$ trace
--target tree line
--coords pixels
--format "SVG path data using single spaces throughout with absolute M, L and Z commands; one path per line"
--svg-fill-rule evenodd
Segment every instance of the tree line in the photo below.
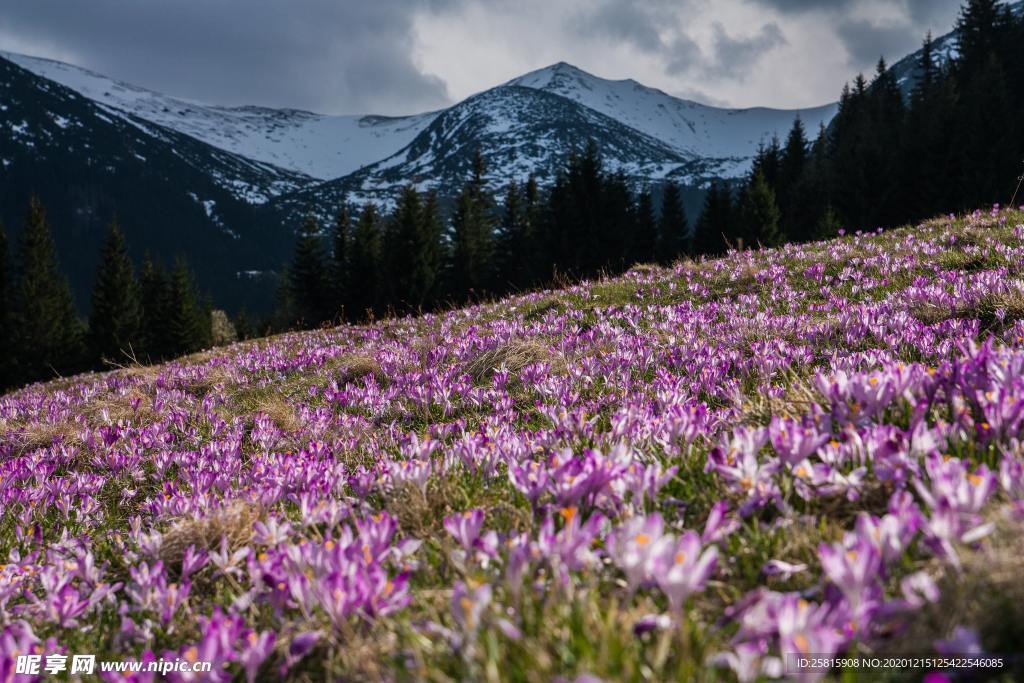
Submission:
M 768 245 L 834 236 L 838 229 L 870 229 L 898 225 L 945 213 L 965 211 L 1010 200 L 1024 161 L 1024 77 L 1024 19 L 996 0 L 970 0 L 961 9 L 957 24 L 958 39 L 955 57 L 938 67 L 931 35 L 925 38 L 915 72 L 915 86 L 905 98 L 895 76 L 881 59 L 870 82 L 862 75 L 842 89 L 837 116 L 810 143 L 801 122 L 797 120 L 785 141 L 772 140 L 759 149 L 751 172 L 735 194 L 719 182 L 710 187 L 695 234 L 695 253 L 718 253 L 739 243 Z
M 170 273 L 147 256 L 137 277 L 123 235 L 116 222 L 111 223 L 101 252 L 87 320 L 78 318 L 66 276 L 61 273 L 44 207 L 37 197 L 30 200 L 22 234 L 13 259 L 4 228 L 0 224 L 0 389 L 80 371 L 168 359 L 208 347 L 216 341 L 228 341 L 232 328 L 223 313 L 213 311 L 209 300 L 200 296 L 186 262 L 179 258 Z
M 690 232 L 679 186 L 668 182 L 661 193 L 660 211 L 649 188 L 633 194 L 626 176 L 607 170 L 596 145 L 591 141 L 569 158 L 548 190 L 541 192 L 534 177 L 508 183 L 499 203 L 487 185 L 485 161 L 479 152 L 474 155 L 469 177 L 457 195 L 446 222 L 436 192 L 420 192 L 411 184 L 402 189 L 394 210 L 388 215 L 371 202 L 356 213 L 344 205 L 327 231 L 309 216 L 300 230 L 295 250 L 279 289 L 275 318 L 276 327 L 313 326 L 337 320 L 357 321 L 376 316 L 422 311 L 547 284 L 558 278 L 573 279 L 618 272 L 636 262 L 669 262 L 688 252 Z

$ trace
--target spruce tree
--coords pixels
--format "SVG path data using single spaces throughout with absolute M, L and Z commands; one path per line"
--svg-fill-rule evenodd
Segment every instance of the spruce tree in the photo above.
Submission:
M 535 176 L 531 174 L 528 178 L 522 192 L 523 202 L 524 239 L 517 247 L 522 271 L 520 284 L 525 287 L 535 284 L 543 272 L 550 272 L 550 265 L 546 260 L 547 256 L 544 251 L 541 237 L 539 233 L 544 212 L 544 205 Z
M 331 292 L 331 284 L 318 222 L 310 213 L 305 219 L 299 231 L 293 256 L 289 269 L 289 282 L 292 290 L 291 295 L 295 306 L 296 324 L 307 327 L 315 327 L 332 318 L 334 314 Z
M 748 181 L 740 197 L 737 222 L 739 233 L 743 238 L 745 248 L 753 248 L 759 245 L 767 247 L 774 246 L 782 243 L 783 237 L 779 227 L 779 211 L 776 204 L 774 193 L 763 174 L 757 170 Z
M 622 170 L 615 173 L 606 173 L 602 175 L 599 193 L 596 198 L 598 210 L 595 227 L 596 268 L 607 270 L 613 274 L 620 272 L 629 265 L 631 242 L 633 237 L 635 220 L 634 211 L 634 199 L 629 187 L 629 181 Z
M 384 287 L 388 301 L 402 311 L 416 310 L 431 306 L 435 298 L 438 278 L 442 267 L 441 250 L 441 226 L 436 195 L 431 192 L 425 200 L 413 185 L 403 188 L 395 211 L 388 223 L 384 238 L 383 257 L 386 268 Z
M 879 59 L 875 77 L 870 87 L 868 102 L 870 121 L 870 134 L 865 142 L 866 165 L 872 170 L 867 176 L 868 181 L 869 225 L 891 225 L 900 219 L 900 204 L 903 200 L 903 188 L 899 187 L 899 156 L 898 151 L 901 147 L 904 118 L 904 108 L 902 95 L 896 80 L 883 59 Z
M 145 359 L 156 361 L 170 356 L 172 352 L 170 346 L 168 335 L 169 301 L 169 284 L 167 276 L 162 267 L 154 263 L 147 253 L 139 277 L 140 325 L 141 349 L 137 351 L 139 360 Z
M 377 209 L 371 202 L 364 207 L 354 230 L 352 242 L 348 289 L 354 319 L 360 320 L 370 314 L 381 311 L 382 300 L 378 295 L 381 254 L 381 233 Z
M 659 249 L 658 225 L 655 213 L 652 195 L 649 189 L 645 188 L 638 195 L 634 212 L 635 218 L 635 224 L 632 245 L 631 262 L 636 263 L 646 263 L 655 260 Z
M 935 64 L 933 41 L 929 32 L 922 46 L 920 59 L 917 66 L 918 79 L 912 91 L 904 125 L 903 143 L 899 151 L 899 174 L 902 191 L 900 219 L 925 216 L 947 211 L 957 206 L 952 188 L 945 187 L 951 174 L 946 170 L 948 151 L 944 121 L 951 106 L 950 102 L 944 102 L 947 86 Z
M 492 198 L 487 190 L 483 156 L 478 152 L 474 155 L 472 175 L 463 188 L 457 200 L 451 224 L 451 239 L 452 247 L 449 292 L 457 299 L 469 295 L 478 296 L 486 292 L 493 282 L 494 228 L 494 207 Z
M 414 277 L 420 297 L 415 303 L 421 307 L 431 308 L 440 302 L 442 294 L 443 276 L 446 260 L 444 236 L 444 226 L 441 216 L 440 204 L 436 191 L 430 189 L 424 196 L 417 233 L 417 255 L 414 271 Z
M 348 286 L 347 280 L 349 268 L 351 229 L 351 216 L 347 205 L 343 202 L 336 215 L 332 233 L 332 249 L 330 269 L 333 304 L 332 308 L 343 311 L 347 310 Z
M 210 335 L 210 322 L 207 308 L 200 302 L 192 276 L 187 264 L 183 258 L 178 258 L 170 278 L 168 290 L 167 323 L 167 346 L 171 356 L 179 356 L 197 351 L 202 348 Z
M 515 289 L 524 285 L 525 276 L 524 257 L 528 255 L 529 246 L 526 242 L 526 213 L 523 196 L 514 178 L 507 187 L 501 215 L 501 219 L 496 239 L 496 260 L 498 274 L 495 285 L 497 291 L 502 292 Z
M 951 75 L 955 92 L 954 120 L 943 143 L 952 150 L 954 162 L 950 164 L 951 186 L 959 196 L 956 208 L 966 210 L 1005 198 L 1009 178 L 1016 178 L 1021 157 L 1021 130 L 1019 109 L 1024 103 L 1018 84 L 1011 76 L 1024 74 L 1020 60 L 1024 53 L 1019 41 L 1024 34 L 1016 30 L 1016 22 L 1005 4 L 991 0 L 969 0 L 962 9 L 957 25 L 958 39 L 958 55 L 951 65 Z
M 382 260 L 383 270 L 381 282 L 381 290 L 388 303 L 401 313 L 412 308 L 412 301 L 418 297 L 415 287 L 413 270 L 421 209 L 419 192 L 410 184 L 402 188 L 396 207 L 384 226 L 382 242 Z
M 718 255 L 724 252 L 726 248 L 726 240 L 731 238 L 733 231 L 733 212 L 731 191 L 722 181 L 712 180 L 704 201 L 703 207 L 696 228 L 694 236 L 694 255 Z
M 872 125 L 871 114 L 867 99 L 867 82 L 862 75 L 858 75 L 852 88 L 844 87 L 839 104 L 839 109 L 831 124 L 831 132 L 829 158 L 830 184 L 835 210 L 842 222 L 852 228 L 866 228 L 872 222 L 873 200 L 870 195 L 872 186 L 871 174 Z
M 810 228 L 802 223 L 801 215 L 805 210 L 804 204 L 808 201 L 805 189 L 805 175 L 808 163 L 808 143 L 803 123 L 797 115 L 782 149 L 779 170 L 779 177 L 776 189 L 776 197 L 781 217 L 782 224 L 794 239 L 803 240 L 809 236 Z
M 98 363 L 119 362 L 127 358 L 134 358 L 139 339 L 142 319 L 138 288 L 125 240 L 115 220 L 110 226 L 101 254 L 94 287 L 88 326 L 88 337 L 91 356 Z
M 669 182 L 665 187 L 662 198 L 659 225 L 659 236 L 660 240 L 659 253 L 660 261 L 664 263 L 670 263 L 685 252 L 689 237 L 689 229 L 683 205 L 679 186 L 674 182 Z
M 76 315 L 68 283 L 59 270 L 50 228 L 46 220 L 44 209 L 38 197 L 32 197 L 20 243 L 17 284 L 14 297 L 13 326 L 15 330 L 15 356 L 18 367 L 16 375 L 18 381 L 27 382 L 79 370 L 84 360 L 82 326 Z

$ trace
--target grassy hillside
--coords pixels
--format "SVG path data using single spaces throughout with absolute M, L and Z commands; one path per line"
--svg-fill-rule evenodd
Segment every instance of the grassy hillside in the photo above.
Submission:
M 1021 572 L 1024 542 L 1024 212 L 990 211 L 898 230 L 662 268 L 639 266 L 624 276 L 438 315 L 276 337 L 148 367 L 62 380 L 0 398 L 0 659 L 0 681 L 12 670 L 13 650 L 210 662 L 226 679 L 397 680 L 727 680 L 793 674 L 784 654 L 1011 653 L 1024 641 Z M 898 680 L 922 674 L 891 669 L 872 674 Z

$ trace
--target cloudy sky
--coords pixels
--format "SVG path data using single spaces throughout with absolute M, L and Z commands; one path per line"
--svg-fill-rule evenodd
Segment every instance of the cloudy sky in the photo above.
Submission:
M 606 78 L 632 78 L 675 95 L 713 104 L 744 106 L 805 107 L 835 100 L 843 83 L 859 71 L 870 71 L 881 54 L 893 60 L 917 48 L 926 31 L 943 34 L 954 24 L 961 0 L 473 0 L 17 0 L 0 11 L 0 49 L 65 60 L 135 84 L 180 96 L 218 104 L 256 104 L 302 108 L 327 113 L 405 114 L 441 107 L 526 72 L 563 60 Z

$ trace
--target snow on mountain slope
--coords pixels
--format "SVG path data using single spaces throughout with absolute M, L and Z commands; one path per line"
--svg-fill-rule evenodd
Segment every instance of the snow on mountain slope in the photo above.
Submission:
M 489 185 L 499 198 L 510 181 L 522 182 L 532 174 L 541 186 L 549 185 L 572 153 L 591 139 L 597 146 L 608 170 L 623 174 L 637 187 L 658 183 L 670 177 L 692 182 L 719 171 L 717 164 L 733 165 L 736 160 L 712 160 L 691 158 L 659 140 L 566 97 L 538 89 L 505 85 L 477 94 L 444 111 L 413 142 L 394 155 L 351 175 L 279 197 L 267 206 L 286 217 L 283 222 L 295 224 L 307 210 L 320 211 L 323 220 L 343 201 L 361 205 L 371 201 L 390 208 L 402 186 L 411 183 L 421 190 L 436 190 L 443 199 L 451 199 L 470 174 L 474 155 L 478 149 L 486 160 Z
M 633 80 L 609 80 L 598 77 L 562 62 L 514 79 L 508 84 L 538 89 L 563 96 L 601 113 L 669 145 L 681 154 L 692 157 L 749 159 L 759 143 L 772 135 L 785 136 L 796 116 L 800 116 L 810 134 L 814 135 L 820 125 L 832 119 L 838 107 L 835 103 L 813 108 L 797 110 L 781 110 L 765 108 L 727 109 L 713 107 L 673 97 L 659 90 L 645 86 Z M 731 168 L 734 173 L 746 172 L 747 164 L 740 163 Z
M 406 145 L 437 116 L 436 112 L 404 117 L 354 116 L 327 116 L 299 110 L 256 107 L 228 107 L 212 106 L 167 96 L 147 89 L 114 80 L 86 69 L 56 61 L 0 51 L 1 56 L 40 76 L 57 82 L 94 101 L 196 138 L 211 145 L 254 160 L 271 164 L 318 179 L 330 179 L 346 175 L 389 156 Z

